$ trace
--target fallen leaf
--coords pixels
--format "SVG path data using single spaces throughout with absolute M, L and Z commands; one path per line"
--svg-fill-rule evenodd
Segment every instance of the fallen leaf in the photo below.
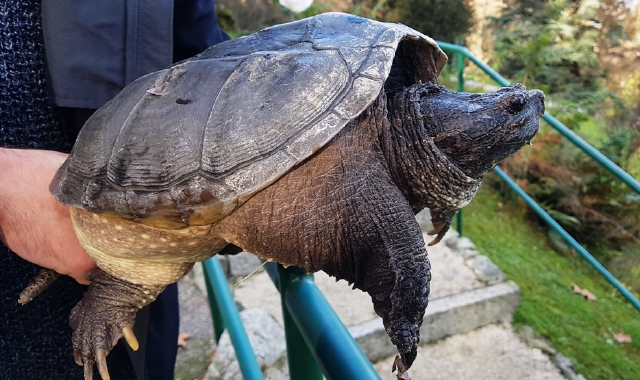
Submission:
M 612 334 L 615 340 L 621 343 L 630 343 L 632 342 L 632 338 L 630 335 L 626 334 L 625 334 L 623 330 L 620 330 L 620 332 L 615 334 Z
M 574 284 L 572 284 L 573 290 L 574 293 L 579 294 L 583 296 L 589 301 L 597 301 L 597 297 L 591 292 L 587 289 L 581 289 L 578 285 Z
M 179 333 L 178 338 L 178 343 L 177 341 L 178 347 L 186 348 L 187 346 L 187 340 L 189 340 L 192 336 L 191 334 L 187 333 Z
M 583 289 L 581 293 L 588 301 L 597 301 L 597 297 L 587 289 Z

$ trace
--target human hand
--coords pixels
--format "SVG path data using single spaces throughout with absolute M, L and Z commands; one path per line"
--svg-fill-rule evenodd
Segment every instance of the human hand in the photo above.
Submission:
M 26 260 L 41 266 L 72 277 L 82 284 L 88 284 L 87 273 L 97 266 L 86 253 L 77 238 L 72 226 L 69 207 L 58 202 L 49 192 L 49 183 L 68 155 L 57 152 L 40 150 L 25 150 L 0 148 L 0 240 L 13 251 Z

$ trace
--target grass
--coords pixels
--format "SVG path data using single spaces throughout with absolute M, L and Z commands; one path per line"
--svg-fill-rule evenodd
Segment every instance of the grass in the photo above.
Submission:
M 521 287 L 522 300 L 514 316 L 514 324 L 527 324 L 540 334 L 550 339 L 557 350 L 574 361 L 576 370 L 589 379 L 640 379 L 640 313 L 591 267 L 579 257 L 563 256 L 548 248 L 545 229 L 525 220 L 526 206 L 515 201 L 506 202 L 494 191 L 484 185 L 473 202 L 464 209 L 464 235 L 470 237 L 482 253 L 486 255 L 504 271 L 507 276 Z M 588 302 L 582 297 L 572 292 L 573 283 L 589 290 L 598 297 L 598 302 Z M 618 343 L 612 336 L 621 330 L 632 336 L 633 343 Z

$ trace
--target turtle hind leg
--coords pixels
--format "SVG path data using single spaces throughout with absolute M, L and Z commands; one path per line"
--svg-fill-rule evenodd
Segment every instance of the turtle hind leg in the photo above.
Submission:
M 56 280 L 60 277 L 60 274 L 51 269 L 42 268 L 36 276 L 28 286 L 21 292 L 18 299 L 18 304 L 25 305 L 31 301 L 45 290 Z
M 161 293 L 165 286 L 146 286 L 133 284 L 117 278 L 97 268 L 89 274 L 88 278 L 91 282 L 87 291 L 80 302 L 73 309 L 70 316 L 70 325 L 73 330 L 72 340 L 74 352 L 74 358 L 77 364 L 84 366 L 85 379 L 91 379 L 93 371 L 93 365 L 96 364 L 103 380 L 110 379 L 105 358 L 117 342 L 123 336 L 133 350 L 137 350 L 138 344 L 132 330 L 133 325 L 137 311 L 151 302 Z

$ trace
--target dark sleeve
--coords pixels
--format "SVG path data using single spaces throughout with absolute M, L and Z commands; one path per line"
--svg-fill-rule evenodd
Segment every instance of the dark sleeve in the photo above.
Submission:
M 174 23 L 173 36 L 174 44 L 173 57 L 174 63 L 193 56 L 203 51 L 212 45 L 231 39 L 219 26 L 215 12 L 213 0 L 174 0 Z
M 56 104 L 64 107 L 97 109 L 113 97 L 127 84 L 147 73 L 163 69 L 172 63 L 172 44 L 173 0 L 120 0 L 98 1 L 74 0 L 42 1 L 42 21 L 47 63 Z

